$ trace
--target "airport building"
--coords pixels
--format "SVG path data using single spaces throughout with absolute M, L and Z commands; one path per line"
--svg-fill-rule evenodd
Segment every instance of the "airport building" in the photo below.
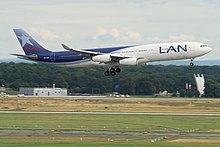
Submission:
M 5 91 L 6 89 L 4 84 L 3 83 L 0 87 L 0 91 Z
M 55 88 L 55 85 L 53 85 L 53 88 L 19 88 L 19 93 L 22 94 L 30 96 L 67 96 L 67 89 L 59 88 Z
M 0 91 L 5 91 L 7 89 L 4 87 L 0 87 Z

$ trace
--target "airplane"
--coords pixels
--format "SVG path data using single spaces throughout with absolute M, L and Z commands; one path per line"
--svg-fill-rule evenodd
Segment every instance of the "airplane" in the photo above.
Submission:
M 71 48 L 63 44 L 62 43 L 62 47 L 68 51 L 63 51 L 53 52 L 48 50 L 43 47 L 28 34 L 24 30 L 20 29 L 14 29 L 15 34 L 20 44 L 24 51 L 25 55 L 17 54 L 10 54 L 18 57 L 18 58 L 44 63 L 68 67 L 78 67 L 96 65 L 104 65 L 108 67 L 104 74 L 106 76 L 114 76 L 122 71 L 121 70 L 120 66 L 127 65 L 138 65 L 145 64 L 149 62 L 162 61 L 173 60 L 190 59 L 190 66 L 194 66 L 193 62 L 194 58 L 202 56 L 210 52 L 212 49 L 205 44 L 197 42 L 182 42 L 162 43 L 143 45 L 132 45 L 113 47 L 94 48 L 88 49 L 81 49 Z

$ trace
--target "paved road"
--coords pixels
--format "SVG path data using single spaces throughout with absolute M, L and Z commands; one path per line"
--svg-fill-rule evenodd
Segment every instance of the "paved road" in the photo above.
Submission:
M 38 112 L 22 111 L 0 111 L 1 114 L 88 114 L 105 115 L 164 115 L 181 116 L 220 116 L 220 115 L 218 112 L 217 114 L 211 113 L 165 113 L 167 112 L 163 113 L 155 113 L 157 112 L 148 113 L 142 112 L 144 113 L 138 112 Z
M 114 137 L 119 136 L 123 137 L 127 136 L 134 137 L 134 136 L 139 137 L 143 136 L 149 138 L 205 138 L 220 138 L 220 133 L 189 133 L 173 132 L 159 133 L 146 133 L 146 134 L 142 132 L 130 132 L 106 131 L 67 131 L 43 130 L 0 130 L 0 135 L 6 135 L 25 136 L 30 136 L 28 135 L 35 136 L 95 136 L 105 136 Z

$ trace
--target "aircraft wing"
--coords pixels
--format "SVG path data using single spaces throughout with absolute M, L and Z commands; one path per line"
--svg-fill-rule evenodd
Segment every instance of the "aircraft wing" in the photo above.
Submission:
M 67 50 L 77 52 L 81 54 L 82 56 L 86 56 L 89 57 L 97 55 L 101 55 L 103 53 L 89 51 L 78 49 L 74 49 L 69 47 L 64 44 L 62 44 L 63 48 Z
M 121 65 L 136 65 L 144 63 L 151 61 L 146 58 L 142 57 L 141 57 L 123 56 L 125 55 L 106 53 L 96 52 L 84 50 L 78 49 L 73 49 L 63 44 L 62 43 L 63 48 L 67 50 L 76 52 L 80 53 L 80 55 L 89 57 L 95 62 L 106 63 L 115 62 L 113 63 L 117 62 Z
M 103 55 L 107 53 L 96 52 L 90 51 L 79 49 L 74 49 L 69 47 L 64 44 L 62 44 L 63 48 L 67 50 L 77 52 L 81 54 L 82 56 L 91 57 L 98 55 Z M 110 56 L 113 58 L 130 58 L 128 57 L 122 56 L 117 54 L 111 54 Z

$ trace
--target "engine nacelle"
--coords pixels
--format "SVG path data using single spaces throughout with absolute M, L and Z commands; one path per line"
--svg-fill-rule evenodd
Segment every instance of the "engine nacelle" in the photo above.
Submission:
M 127 59 L 123 59 L 119 61 L 119 64 L 122 65 L 138 65 L 138 59 L 136 58 L 125 58 Z
M 103 63 L 107 62 L 111 62 L 111 58 L 110 54 L 105 54 L 103 55 L 99 55 L 92 57 L 92 60 L 95 62 L 103 62 L 101 63 L 105 62 Z

